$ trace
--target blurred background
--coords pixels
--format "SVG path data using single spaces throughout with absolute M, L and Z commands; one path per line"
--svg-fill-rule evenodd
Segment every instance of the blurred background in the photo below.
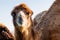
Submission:
M 33 14 L 32 18 L 33 18 L 39 13 L 43 11 L 48 10 L 54 1 L 55 0 L 0 0 L 0 23 L 1 23 L 5 24 L 12 33 L 13 33 L 14 29 L 12 19 L 11 12 L 15 6 L 21 4 L 21 3 L 25 3 L 33 12 Z

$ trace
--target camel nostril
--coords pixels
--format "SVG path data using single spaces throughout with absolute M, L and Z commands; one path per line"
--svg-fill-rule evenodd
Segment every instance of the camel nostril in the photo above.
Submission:
M 22 24 L 22 20 L 23 22 L 22 17 L 19 17 L 19 20 L 18 20 L 20 24 Z
M 17 25 L 20 26 L 22 25 L 23 21 L 22 17 L 20 16 L 22 15 L 18 15 L 17 19 L 16 20 Z

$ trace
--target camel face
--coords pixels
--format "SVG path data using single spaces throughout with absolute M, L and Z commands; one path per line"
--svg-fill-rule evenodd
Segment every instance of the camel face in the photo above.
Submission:
M 16 22 L 19 27 L 24 27 L 29 25 L 31 23 L 27 22 L 31 20 L 30 19 L 29 14 L 28 16 L 25 12 L 21 11 L 17 14 L 16 18 Z
M 22 27 L 26 28 L 27 26 L 27 28 L 30 27 L 31 23 L 31 16 L 33 12 L 24 4 L 22 4 L 17 6 L 13 9 L 13 10 L 11 14 L 13 17 L 13 22 L 15 26 L 16 28 L 16 26 L 21 27 Z

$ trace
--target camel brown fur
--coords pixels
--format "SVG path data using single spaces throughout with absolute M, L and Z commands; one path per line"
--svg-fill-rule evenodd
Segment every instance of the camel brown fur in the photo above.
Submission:
M 15 29 L 15 37 L 16 39 L 14 40 L 33 40 L 32 29 L 32 21 L 31 17 L 33 13 L 32 10 L 30 10 L 25 4 L 21 4 L 17 6 L 16 6 L 13 10 L 11 14 L 13 17 L 13 22 Z
M 0 40 L 14 40 L 13 36 L 5 25 L 1 24 L 0 25 Z
M 33 21 L 34 27 L 38 24 L 39 24 L 43 16 L 46 15 L 47 11 L 43 11 L 41 12 L 34 17 Z
M 34 29 L 37 29 L 34 31 L 38 31 L 36 33 L 37 37 L 38 37 L 38 33 L 41 37 L 40 39 L 38 38 L 36 38 L 36 39 L 41 40 L 60 40 L 60 0 L 55 0 L 54 2 L 48 11 L 42 18 L 40 21 L 40 23 L 35 26 Z

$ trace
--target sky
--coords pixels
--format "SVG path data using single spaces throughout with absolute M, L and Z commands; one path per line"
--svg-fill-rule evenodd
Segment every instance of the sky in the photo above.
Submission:
M 12 19 L 11 12 L 15 6 L 21 4 L 21 3 L 25 3 L 33 12 L 33 17 L 32 15 L 33 18 L 39 13 L 45 10 L 48 10 L 54 1 L 55 0 L 0 0 L 0 23 L 2 23 L 7 26 L 7 27 L 12 33 L 14 30 L 14 28 Z

